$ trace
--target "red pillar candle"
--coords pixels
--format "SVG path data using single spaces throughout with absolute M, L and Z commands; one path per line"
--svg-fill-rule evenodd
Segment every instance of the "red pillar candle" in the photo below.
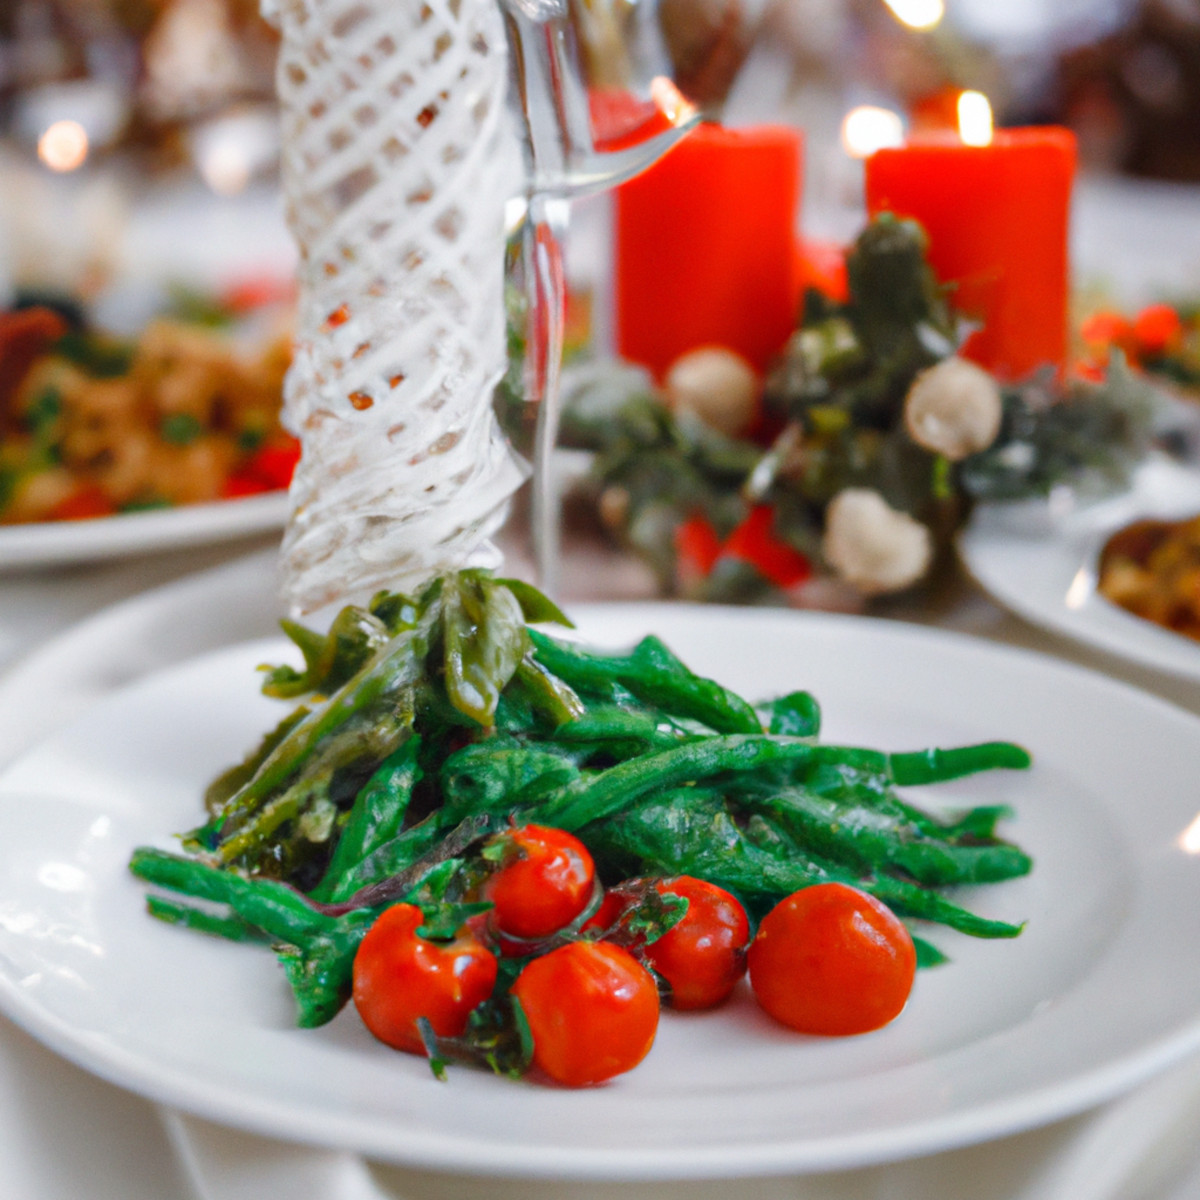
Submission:
M 761 370 L 782 349 L 795 324 L 802 285 L 802 267 L 795 250 L 801 190 L 803 143 L 800 131 L 774 125 L 734 131 L 715 125 L 701 125 L 650 169 L 618 189 L 615 202 L 615 267 L 614 292 L 616 349 L 622 357 L 649 367 L 659 379 L 679 355 L 701 346 L 720 345 L 736 351 Z
M 1051 127 L 998 130 L 988 145 L 968 145 L 952 135 L 911 141 L 908 145 L 877 151 L 866 163 L 867 208 L 872 215 L 885 210 L 920 221 L 929 235 L 931 264 L 942 281 L 953 286 L 952 300 L 961 312 L 984 326 L 967 341 L 964 354 L 1004 379 L 1015 380 L 1049 364 L 1059 368 L 1065 363 L 1068 345 L 1068 237 L 1070 197 L 1076 162 L 1075 138 L 1067 129 Z

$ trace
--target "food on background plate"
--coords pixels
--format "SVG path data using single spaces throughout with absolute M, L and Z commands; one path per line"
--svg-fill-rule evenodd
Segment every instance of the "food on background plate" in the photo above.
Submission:
M 1021 926 L 976 915 L 942 891 L 1021 877 L 1032 868 L 1029 855 L 996 833 L 1010 809 L 992 804 L 947 816 L 919 809 L 898 791 L 998 768 L 1025 769 L 1030 755 L 1010 742 L 899 753 L 822 742 L 819 702 L 801 690 L 757 705 L 688 669 L 657 637 L 646 637 L 627 653 L 596 652 L 538 626 L 569 622 L 532 586 L 470 570 L 436 578 L 417 596 L 380 592 L 366 608 L 346 606 L 323 636 L 287 619 L 282 626 L 301 652 L 304 665 L 265 668 L 264 693 L 299 703 L 248 758 L 216 778 L 206 794 L 207 820 L 182 836 L 182 854 L 144 846 L 134 852 L 130 869 L 154 888 L 148 911 L 163 920 L 229 938 L 271 942 L 294 993 L 300 1026 L 324 1025 L 353 997 L 365 1023 L 383 1042 L 428 1056 L 436 1071 L 457 1058 L 517 1076 L 532 1069 L 564 1085 L 594 1084 L 635 1066 L 651 1047 L 661 1006 L 702 1010 L 726 1000 L 747 968 L 766 1010 L 797 1029 L 830 1034 L 867 1032 L 895 1018 L 907 999 L 915 965 L 944 961 L 924 933 L 930 923 L 982 938 L 1016 937 Z M 797 978 L 814 954 L 821 963 L 819 989 Z M 779 928 L 801 948 L 779 954 Z M 809 996 L 781 1006 L 780 992 Z
M 282 382 L 290 360 L 290 338 L 274 334 L 249 351 L 240 349 L 226 332 L 166 316 L 153 321 L 133 340 L 110 336 L 72 322 L 56 309 L 35 306 L 0 314 L 0 523 L 74 520 L 220 500 L 286 488 L 299 455 L 298 443 L 279 426 Z
M 1172 631 L 1200 641 L 1200 515 L 1181 520 L 1139 520 L 1117 531 L 1106 542 L 1100 556 L 1097 587 L 1100 594 L 1123 609 Z

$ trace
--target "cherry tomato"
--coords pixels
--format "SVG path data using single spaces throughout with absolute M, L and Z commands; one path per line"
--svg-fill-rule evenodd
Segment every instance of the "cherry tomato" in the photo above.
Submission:
M 437 1035 L 457 1036 L 463 1033 L 470 1012 L 491 995 L 497 975 L 497 959 L 477 937 L 466 932 L 450 943 L 437 943 L 416 934 L 424 918 L 420 908 L 409 904 L 398 904 L 384 911 L 363 938 L 355 958 L 353 973 L 353 999 L 363 1021 L 378 1039 L 398 1049 L 420 1054 L 425 1051 L 415 1024 L 417 1017 L 427 1017 Z
M 596 932 L 603 933 L 612 927 L 630 905 L 629 896 L 616 889 L 611 889 L 605 892 L 597 909 L 581 927 L 581 932 Z
M 512 988 L 526 1015 L 534 1043 L 533 1064 L 554 1080 L 570 1087 L 597 1084 L 635 1067 L 648 1053 L 656 1036 L 660 1002 L 652 975 L 627 951 L 608 942 L 571 942 L 527 963 Z
M 687 875 L 657 881 L 654 888 L 662 894 L 681 896 L 688 900 L 688 911 L 666 934 L 645 948 L 647 962 L 671 985 L 671 1006 L 684 1010 L 709 1008 L 726 999 L 746 970 L 746 949 L 750 939 L 749 922 L 743 907 L 734 896 L 712 884 Z
M 1159 303 L 1145 307 L 1137 315 L 1133 324 L 1133 336 L 1142 354 L 1151 358 L 1158 357 L 1178 348 L 1182 341 L 1184 332 L 1183 322 L 1178 313 L 1171 305 Z
M 51 510 L 49 517 L 53 520 L 79 520 L 108 516 L 116 513 L 116 507 L 108 496 L 98 485 L 82 483 Z
M 222 498 L 231 499 L 260 494 L 273 490 L 270 486 L 262 480 L 243 471 L 236 471 L 226 478 L 221 490 Z
M 805 1034 L 848 1035 L 868 1032 L 889 1023 L 903 1009 L 912 988 L 917 961 L 910 933 L 887 907 L 870 895 L 837 882 L 807 887 L 782 900 L 763 920 L 748 955 L 750 981 L 760 1005 L 775 1019 Z
M 578 839 L 562 830 L 536 825 L 529 825 L 505 831 L 497 837 L 505 847 L 501 864 L 484 885 L 483 896 L 493 903 L 492 922 L 497 932 L 521 939 L 544 938 L 564 927 L 582 913 L 592 896 L 594 883 L 594 866 L 590 853 Z
M 282 435 L 275 440 L 257 449 L 246 462 L 243 472 L 251 478 L 259 480 L 270 490 L 288 488 L 301 455 L 300 442 L 288 436 Z

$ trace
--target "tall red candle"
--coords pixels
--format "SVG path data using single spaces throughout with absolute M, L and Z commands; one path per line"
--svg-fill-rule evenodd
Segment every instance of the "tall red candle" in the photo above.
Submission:
M 987 146 L 966 145 L 955 136 L 912 140 L 908 145 L 878 151 L 866 163 L 867 208 L 872 215 L 885 210 L 920 221 L 929 235 L 931 264 L 942 281 L 953 286 L 952 299 L 958 309 L 984 326 L 969 338 L 963 353 L 1004 379 L 1017 380 L 1046 365 L 1063 366 L 1068 348 L 1069 206 L 1076 161 L 1075 138 L 1067 129 L 1049 127 L 999 130 Z
M 801 195 L 803 140 L 800 131 L 776 125 L 733 131 L 714 125 L 702 125 L 646 172 L 619 188 L 615 200 L 615 334 L 618 354 L 648 367 L 660 378 L 679 355 L 701 346 L 718 345 L 732 348 L 761 370 L 782 349 L 795 325 L 802 286 L 802 265 L 796 253 L 796 233 Z

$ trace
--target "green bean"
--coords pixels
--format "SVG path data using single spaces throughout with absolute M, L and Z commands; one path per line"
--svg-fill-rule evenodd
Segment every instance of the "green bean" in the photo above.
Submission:
M 280 622 L 283 631 L 301 651 L 306 665 L 302 673 L 287 665 L 268 669 L 262 688 L 264 694 L 281 699 L 293 698 L 314 691 L 328 693 L 340 687 L 365 666 L 372 656 L 386 644 L 390 636 L 384 623 L 366 610 L 351 605 L 343 608 L 334 619 L 326 635 L 319 635 L 289 619 Z
M 1027 769 L 1031 764 L 1032 758 L 1025 749 L 1012 743 L 993 742 L 982 744 L 944 749 L 933 748 L 916 752 L 889 754 L 888 759 L 891 778 L 897 785 L 908 786 L 947 781 L 971 774 L 994 769 Z
M 211 817 L 216 817 L 231 797 L 247 783 L 278 744 L 307 714 L 309 710 L 302 706 L 292 711 L 272 730 L 262 738 L 258 746 L 241 762 L 221 773 L 206 789 L 204 799 L 205 809 Z
M 581 778 L 531 809 L 531 818 L 571 831 L 615 813 L 647 793 L 724 774 L 750 772 L 766 767 L 811 759 L 815 748 L 807 742 L 766 736 L 733 735 L 707 738 L 629 760 L 589 778 Z
M 863 885 L 864 889 L 893 908 L 900 914 L 941 923 L 971 936 L 983 938 L 1011 938 L 1019 935 L 1025 926 L 980 917 L 958 906 L 937 893 L 908 882 L 884 876 L 870 881 Z
M 439 609 L 426 613 L 417 629 L 399 634 L 358 673 L 322 704 L 312 710 L 288 732 L 262 763 L 251 779 L 230 798 L 216 822 L 217 830 L 255 810 L 268 799 L 272 792 L 293 776 L 324 739 L 353 717 L 390 698 L 395 699 L 418 680 L 422 673 L 429 640 Z
M 241 918 L 279 940 L 298 941 L 333 927 L 334 919 L 316 911 L 289 885 L 273 880 L 247 877 L 200 861 L 148 847 L 136 849 L 129 864 L 132 873 L 146 882 L 201 899 L 227 905 Z
M 377 916 L 376 910 L 363 909 L 344 917 L 329 928 L 307 938 L 301 944 L 277 946 L 276 953 L 291 986 L 297 1006 L 297 1024 L 303 1028 L 315 1028 L 332 1020 L 348 1001 L 352 992 L 353 964 L 360 943 Z
M 347 871 L 338 886 L 338 893 L 351 896 L 362 889 L 397 875 L 408 869 L 425 855 L 434 851 L 451 827 L 440 812 L 432 813 L 421 821 L 383 843 Z
M 816 738 L 820 731 L 821 719 L 820 705 L 808 691 L 797 691 L 759 705 L 759 711 L 766 715 L 766 727 L 771 734 L 810 738 Z
M 537 657 L 547 669 L 574 687 L 603 685 L 609 682 L 619 683 L 640 700 L 660 706 L 673 715 L 694 719 L 721 733 L 761 733 L 761 726 L 752 706 L 734 693 L 714 682 L 695 675 L 656 637 L 643 638 L 629 656 L 603 656 L 557 640 L 537 630 L 529 630 Z
M 545 717 L 552 727 L 559 727 L 581 717 L 586 710 L 585 705 L 569 686 L 552 674 L 529 653 L 519 665 L 516 672 L 517 683 L 529 694 L 535 711 Z
M 235 915 L 219 915 L 197 907 L 178 903 L 155 896 L 147 896 L 147 911 L 156 918 L 165 922 L 234 941 L 270 941 L 269 936 L 256 926 Z
M 554 741 L 561 745 L 588 748 L 593 752 L 606 752 L 618 761 L 671 748 L 684 742 L 695 740 L 699 735 L 690 734 L 667 719 L 660 719 L 650 713 L 619 707 L 591 708 L 583 715 L 559 728 L 554 735 Z
M 844 882 L 871 893 L 904 914 L 935 921 L 977 937 L 1015 937 L 1022 927 L 978 917 L 919 885 L 883 876 L 861 873 L 804 850 L 785 835 L 768 842 L 752 840 L 710 795 L 698 805 L 687 789 L 677 789 L 617 818 L 588 827 L 583 838 L 605 852 L 632 855 L 648 868 L 653 863 L 664 863 L 668 873 L 688 873 L 747 897 L 765 896 L 775 901 L 801 888 L 824 882 Z
M 507 812 L 522 804 L 536 803 L 547 795 L 576 785 L 581 777 L 578 769 L 564 750 L 548 744 L 542 748 L 495 736 L 486 741 L 469 745 L 451 755 L 445 762 L 441 772 L 442 812 L 447 822 L 454 823 L 470 814 L 484 812 Z
M 462 572 L 455 576 L 447 576 L 443 588 L 443 617 L 442 626 L 446 693 L 454 707 L 484 728 L 492 725 L 500 695 L 518 669 L 528 650 L 528 635 L 519 603 L 508 589 L 497 586 L 484 575 L 477 572 Z
M 798 787 L 780 791 L 762 803 L 745 796 L 743 804 L 766 811 L 804 846 L 866 870 L 898 868 L 926 886 L 995 882 L 1026 874 L 1032 865 L 1028 855 L 1007 843 L 959 846 L 949 842 L 925 838 L 914 826 L 896 823 L 877 810 L 836 804 Z
M 357 795 L 337 842 L 331 860 L 321 883 L 312 894 L 319 900 L 339 900 L 350 894 L 343 881 L 351 869 L 399 833 L 415 786 L 422 776 L 416 760 L 421 743 L 420 736 L 414 734 L 405 741 L 375 772 Z

